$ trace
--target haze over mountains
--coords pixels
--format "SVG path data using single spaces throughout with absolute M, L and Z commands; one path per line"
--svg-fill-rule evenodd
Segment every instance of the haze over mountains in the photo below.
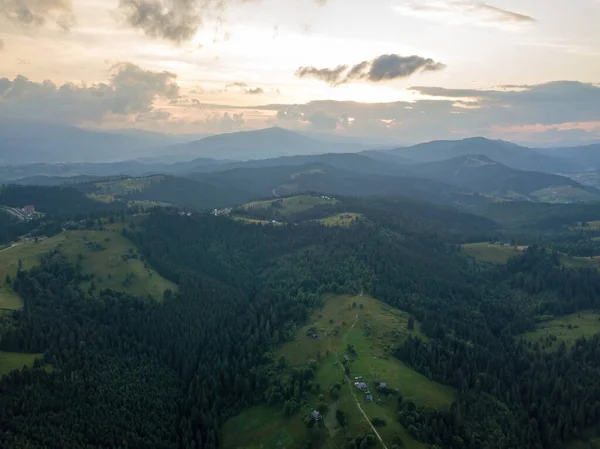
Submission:
M 542 149 L 532 149 L 504 141 L 474 138 L 452 141 L 436 141 L 392 149 L 370 148 L 358 143 L 323 141 L 281 128 L 216 135 L 198 139 L 194 136 L 178 136 L 132 130 L 104 132 L 90 131 L 64 126 L 35 124 L 35 133 L 22 124 L 16 126 L 0 125 L 0 160 L 0 183 L 53 185 L 97 182 L 104 177 L 142 177 L 156 174 L 176 176 L 136 197 L 163 202 L 173 201 L 195 191 L 198 200 L 184 201 L 185 205 L 226 205 L 256 197 L 283 195 L 299 191 L 314 191 L 342 195 L 394 195 L 415 196 L 429 201 L 447 203 L 470 203 L 487 200 L 549 202 L 578 202 L 599 200 L 600 177 L 592 169 L 600 167 L 600 146 Z M 204 184 L 191 184 L 181 176 Z

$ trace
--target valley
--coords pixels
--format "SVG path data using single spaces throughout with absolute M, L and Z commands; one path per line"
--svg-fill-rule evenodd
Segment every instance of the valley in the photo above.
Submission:
M 99 445 L 116 448 L 125 438 L 134 447 L 186 447 L 266 449 L 442 448 L 447 449 L 514 447 L 574 447 L 594 441 L 594 408 L 581 406 L 597 394 L 589 380 L 598 369 L 594 356 L 600 337 L 600 235 L 597 191 L 564 176 L 516 169 L 519 151 L 496 142 L 485 155 L 467 153 L 486 149 L 487 142 L 444 143 L 457 157 L 414 163 L 405 151 L 290 156 L 249 161 L 196 160 L 185 173 L 185 163 L 176 162 L 164 172 L 84 178 L 53 185 L 7 185 L 0 192 L 0 203 L 17 210 L 31 204 L 41 213 L 26 220 L 0 213 L 0 384 L 6 429 L 0 436 L 19 449 L 36 440 L 50 447 L 60 421 L 64 448 L 89 440 L 82 424 L 102 422 L 112 430 L 95 436 Z M 139 171 L 142 165 L 164 168 L 167 164 L 145 161 L 127 165 Z M 552 162 L 526 152 L 529 163 L 544 166 Z M 41 424 L 34 429 L 23 424 L 26 415 Z M 553 429 L 559 419 L 578 427 Z M 503 164 L 491 158 L 507 147 Z M 95 407 L 89 408 L 78 399 L 82 393 Z M 569 393 L 552 395 L 547 386 Z M 115 420 L 114 409 L 128 411 Z M 583 409 L 578 415 L 557 411 Z

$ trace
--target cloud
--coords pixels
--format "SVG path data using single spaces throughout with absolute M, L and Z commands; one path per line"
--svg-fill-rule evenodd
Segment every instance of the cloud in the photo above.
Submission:
M 229 132 L 241 129 L 245 123 L 244 114 L 243 112 L 230 114 L 229 112 L 224 112 L 223 114 L 215 113 L 208 116 L 203 120 L 198 120 L 192 123 L 200 127 L 218 132 Z
M 296 70 L 296 76 L 300 78 L 313 77 L 325 82 L 332 86 L 337 86 L 357 81 L 382 82 L 402 78 L 406 78 L 418 72 L 436 71 L 443 70 L 446 66 L 440 62 L 436 62 L 430 58 L 425 58 L 415 55 L 406 57 L 395 54 L 389 54 L 385 55 L 381 55 L 370 61 L 364 61 L 351 67 L 347 65 L 340 65 L 333 69 L 324 68 L 320 69 L 313 67 L 301 67 Z
M 228 83 L 226 86 L 226 88 L 235 87 L 245 88 L 249 86 L 246 83 L 242 82 L 231 82 L 233 83 Z
M 557 81 L 536 85 L 505 87 L 484 90 L 468 89 L 447 89 L 439 87 L 416 86 L 411 88 L 414 92 L 434 98 L 388 103 L 363 103 L 325 100 L 293 105 L 278 104 L 249 107 L 274 113 L 273 123 L 290 128 L 303 129 L 310 127 L 326 131 L 335 131 L 350 136 L 413 142 L 481 135 L 490 137 L 510 139 L 517 135 L 522 140 L 545 142 L 553 135 L 569 133 L 571 137 L 578 135 L 587 140 L 598 133 L 600 118 L 600 86 L 573 81 Z
M 12 22 L 18 23 L 24 26 L 40 27 L 45 25 L 49 19 L 63 30 L 69 30 L 75 23 L 75 18 L 72 11 L 72 4 L 71 0 L 0 0 L 0 15 Z
M 265 93 L 264 89 L 260 87 L 250 88 L 247 83 L 243 82 L 234 82 L 226 84 L 226 85 L 225 91 L 226 90 L 233 87 L 239 88 L 240 90 L 246 94 L 253 95 L 258 95 L 263 94 Z
M 119 8 L 123 14 L 124 21 L 132 27 L 143 31 L 147 36 L 158 39 L 164 39 L 176 43 L 190 40 L 202 26 L 206 18 L 215 18 L 221 23 L 226 10 L 232 5 L 255 2 L 256 3 L 262 0 L 120 0 Z M 324 6 L 327 0 L 312 0 Z M 225 40 L 228 40 L 228 33 L 225 33 Z
M 395 6 L 394 10 L 402 14 L 436 20 L 451 24 L 459 24 L 471 23 L 479 25 L 495 26 L 518 25 L 530 25 L 536 21 L 533 17 L 523 14 L 496 7 L 482 2 L 462 1 L 409 1 L 402 4 Z
M 132 116 L 142 114 L 149 114 L 155 111 L 154 104 L 156 100 L 176 101 L 180 95 L 175 74 L 168 72 L 156 72 L 145 70 L 131 63 L 124 63 L 113 66 L 108 82 L 88 86 L 69 83 L 58 85 L 49 80 L 38 83 L 20 75 L 12 80 L 5 78 L 0 79 L 0 118 L 16 118 L 76 124 L 88 121 L 101 122 L 108 116 Z

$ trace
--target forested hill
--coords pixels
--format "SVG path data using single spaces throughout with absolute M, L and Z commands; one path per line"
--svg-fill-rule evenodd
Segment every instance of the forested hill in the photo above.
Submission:
M 397 418 L 413 438 L 433 448 L 458 449 L 560 448 L 596 424 L 600 415 L 600 338 L 596 337 L 549 351 L 520 339 L 520 333 L 535 329 L 535 316 L 600 307 L 600 274 L 592 269 L 572 270 L 559 265 L 557 255 L 533 247 L 506 266 L 482 265 L 464 255 L 457 244 L 495 231 L 491 222 L 452 210 L 404 200 L 356 201 L 353 205 L 368 217 L 348 227 L 326 227 L 316 223 L 280 226 L 247 224 L 229 218 L 204 215 L 183 216 L 172 210 L 155 210 L 141 222 L 122 231 L 136 246 L 144 262 L 178 285 L 178 291 L 165 290 L 162 303 L 113 291 L 82 288 L 90 276 L 55 252 L 44 258 L 40 267 L 20 272 L 11 284 L 25 301 L 25 308 L 2 318 L 0 350 L 45 353 L 38 365 L 0 378 L 0 446 L 21 449 L 29 447 L 93 448 L 102 447 L 212 449 L 222 446 L 221 428 L 225 421 L 249 406 L 268 403 L 303 425 L 299 407 L 308 407 L 308 397 L 320 391 L 314 375 L 322 362 L 317 358 L 298 368 L 274 358 L 272 350 L 293 338 L 326 293 L 366 293 L 418 319 L 422 335 L 396 341 L 391 353 L 425 376 L 456 388 L 457 397 L 450 409 L 434 410 L 409 401 L 398 400 Z M 374 438 L 364 438 L 363 425 L 348 428 L 341 447 L 354 448 L 376 443 Z M 322 448 L 331 441 L 318 429 L 296 447 Z
M 8 206 L 18 208 L 27 205 L 34 205 L 39 212 L 66 217 L 73 217 L 79 215 L 85 215 L 97 213 L 106 213 L 116 210 L 124 210 L 127 205 L 115 203 L 108 204 L 93 200 L 88 197 L 81 191 L 72 187 L 62 186 L 29 186 L 7 185 L 5 186 L 0 186 L 0 205 Z

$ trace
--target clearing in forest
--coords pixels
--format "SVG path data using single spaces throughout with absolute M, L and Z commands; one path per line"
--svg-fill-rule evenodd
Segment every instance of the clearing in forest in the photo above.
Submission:
M 487 242 L 464 244 L 462 247 L 464 253 L 479 260 L 496 264 L 506 264 L 510 258 L 516 256 L 521 255 L 526 248 L 523 246 L 505 246 L 505 244 L 498 244 Z
M 0 376 L 7 374 L 11 371 L 15 369 L 21 369 L 25 366 L 32 367 L 36 359 L 40 359 L 43 358 L 43 354 L 34 354 L 11 352 L 0 351 Z
M 107 226 L 105 231 L 85 230 L 77 230 L 65 231 L 53 237 L 36 241 L 32 239 L 23 240 L 12 247 L 0 252 L 0 309 L 12 310 L 21 308 L 23 304 L 21 299 L 6 282 L 7 273 L 11 279 L 16 276 L 20 259 L 24 271 L 38 264 L 40 256 L 54 249 L 59 249 L 74 263 L 80 262 L 84 273 L 93 273 L 94 277 L 92 281 L 98 290 L 105 288 L 121 291 L 144 297 L 150 294 L 157 299 L 161 299 L 166 289 L 176 290 L 176 285 L 165 279 L 140 260 L 134 245 L 121 234 L 122 224 Z M 92 282 L 88 282 L 85 288 L 90 286 Z
M 326 226 L 349 226 L 355 223 L 364 216 L 358 213 L 341 213 L 335 215 L 316 220 Z
M 553 319 L 549 317 L 545 320 L 542 319 L 536 326 L 536 330 L 521 335 L 527 340 L 534 343 L 538 343 L 544 348 L 556 348 L 563 340 L 568 347 L 573 344 L 578 338 L 585 337 L 589 337 L 600 332 L 600 313 L 591 311 L 583 311 L 581 312 L 572 314 Z
M 500 265 L 507 263 L 510 258 L 521 255 L 527 248 L 527 246 L 517 246 L 484 242 L 461 245 L 464 253 L 478 260 Z M 563 253 L 559 253 L 559 258 L 562 265 L 569 268 L 585 268 L 587 267 L 600 268 L 600 257 L 576 257 L 567 255 Z
M 346 434 L 356 436 L 372 430 L 371 424 L 364 418 L 358 404 L 371 420 L 378 418 L 386 423 L 375 428 L 388 449 L 401 440 L 405 449 L 424 449 L 425 445 L 414 439 L 397 420 L 397 395 L 414 401 L 417 405 L 448 409 L 457 396 L 455 389 L 437 383 L 418 373 L 394 357 L 390 352 L 411 335 L 427 338 L 421 333 L 419 323 L 410 319 L 413 329 L 409 330 L 409 315 L 367 296 L 343 295 L 326 295 L 321 309 L 314 312 L 308 324 L 297 331 L 296 339 L 283 345 L 275 356 L 284 356 L 290 366 L 302 366 L 312 359 L 319 362 L 315 378 L 328 405 L 324 418 L 324 429 L 318 447 L 341 447 Z M 304 410 L 290 417 L 284 417 L 279 406 L 267 413 L 261 408 L 250 409 L 229 421 L 223 429 L 225 449 L 237 447 L 250 449 L 301 448 L 313 429 L 307 429 L 303 421 Z M 344 412 L 349 423 L 346 428 L 340 427 L 334 415 L 337 409 Z M 365 382 L 373 398 L 372 402 L 367 400 L 365 391 L 357 390 L 354 382 Z M 385 382 L 392 391 L 390 395 L 377 388 L 378 382 Z M 319 402 L 319 394 L 310 394 L 307 400 L 310 405 Z M 330 392 L 337 383 L 341 386 L 338 397 L 334 398 Z M 243 442 L 240 436 L 231 434 L 245 430 Z M 344 366 L 349 366 L 350 376 L 345 377 Z
M 302 195 L 270 200 L 252 202 L 244 204 L 242 208 L 246 210 L 253 209 L 261 209 L 274 208 L 283 216 L 289 215 L 305 211 L 313 208 L 318 205 L 327 204 L 336 204 L 338 201 L 332 198 L 324 196 Z

